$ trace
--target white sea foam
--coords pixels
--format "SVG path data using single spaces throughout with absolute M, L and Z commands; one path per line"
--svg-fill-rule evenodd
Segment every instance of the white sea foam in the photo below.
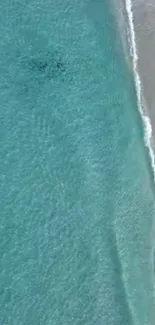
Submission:
M 130 46 L 130 51 L 132 59 L 133 66 L 134 78 L 136 88 L 137 96 L 137 102 L 139 111 L 141 115 L 144 127 L 144 140 L 145 144 L 148 148 L 152 166 L 153 170 L 154 180 L 155 182 L 155 158 L 153 150 L 151 145 L 152 135 L 152 128 L 150 120 L 148 116 L 145 112 L 143 105 L 142 88 L 140 77 L 138 70 L 138 56 L 136 42 L 136 38 L 134 26 L 134 20 L 132 8 L 132 0 L 125 0 L 126 8 L 128 19 L 129 32 Z

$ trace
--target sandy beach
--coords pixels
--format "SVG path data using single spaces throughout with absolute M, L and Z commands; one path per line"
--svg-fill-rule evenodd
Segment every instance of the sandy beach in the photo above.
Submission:
M 149 3 L 143 0 L 132 0 L 132 5 L 134 22 L 134 26 L 136 39 L 137 51 L 139 59 L 138 60 L 138 70 L 141 80 L 143 91 L 144 101 L 146 106 L 145 108 L 150 118 L 152 126 L 153 147 L 155 142 L 155 65 L 154 61 L 155 55 L 155 0 L 149 0 Z M 119 0 L 119 6 L 117 2 L 119 16 L 119 26 L 122 34 L 121 36 L 123 40 L 124 48 L 127 49 L 125 38 L 124 31 L 127 37 L 127 32 L 128 24 L 126 15 L 125 4 L 125 0 Z M 131 62 L 128 55 L 126 55 L 129 63 Z M 117 3 L 114 1 L 115 5 Z
M 134 21 L 136 36 L 137 47 L 139 59 L 139 71 L 143 88 L 143 92 L 147 107 L 149 115 L 151 120 L 153 135 L 153 142 L 155 142 L 155 60 L 154 62 L 155 54 L 155 0 L 149 0 L 149 3 L 147 3 L 142 0 L 133 0 L 133 7 Z

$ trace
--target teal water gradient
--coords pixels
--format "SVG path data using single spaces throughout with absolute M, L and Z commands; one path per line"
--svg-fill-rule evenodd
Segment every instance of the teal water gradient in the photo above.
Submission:
M 33 0 L 22 3 L 7 1 L 0 5 L 0 47 L 1 51 L 0 70 L 0 97 L 1 101 L 0 118 L 0 155 L 1 159 L 0 174 L 0 324 L 9 325 L 88 325 L 132 325 L 154 324 L 153 282 L 153 223 L 155 211 L 153 185 L 147 154 L 144 148 L 142 127 L 136 106 L 136 97 L 131 74 L 126 64 L 114 18 L 111 12 L 108 1 L 75 1 L 67 0 L 37 1 Z

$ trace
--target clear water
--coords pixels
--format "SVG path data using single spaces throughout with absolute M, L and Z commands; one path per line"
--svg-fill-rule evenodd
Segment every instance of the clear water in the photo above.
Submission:
M 153 324 L 154 314 L 153 285 L 154 281 L 153 268 L 153 223 L 155 211 L 153 181 L 147 153 L 144 148 L 142 127 L 136 106 L 136 97 L 131 74 L 126 64 L 115 22 L 108 1 L 87 1 L 53 0 L 44 2 L 32 0 L 22 3 L 16 0 L 12 3 L 8 0 L 0 4 L 0 47 L 1 51 L 0 70 L 0 121 L 1 125 L 0 132 L 0 272 L 0 324 L 5 325 L 71 325 L 110 325 Z

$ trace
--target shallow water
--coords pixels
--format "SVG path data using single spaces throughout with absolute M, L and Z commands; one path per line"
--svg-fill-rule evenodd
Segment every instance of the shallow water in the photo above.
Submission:
M 9 1 L 1 4 L 0 17 L 1 76 L 0 81 L 1 106 L 0 115 L 1 126 L 0 133 L 1 178 L 0 185 L 1 200 L 0 239 L 1 266 L 0 271 L 0 323 L 10 325 L 68 324 L 86 325 L 104 324 L 108 325 L 153 324 L 154 314 L 153 285 L 154 281 L 153 268 L 153 224 L 155 209 L 152 176 L 146 150 L 144 149 L 142 125 L 136 106 L 136 96 L 132 79 L 125 60 L 114 18 L 107 1 L 88 1 L 73 4 L 67 1 L 49 1 L 45 4 L 27 1 L 22 5 L 17 1 L 11 6 Z

